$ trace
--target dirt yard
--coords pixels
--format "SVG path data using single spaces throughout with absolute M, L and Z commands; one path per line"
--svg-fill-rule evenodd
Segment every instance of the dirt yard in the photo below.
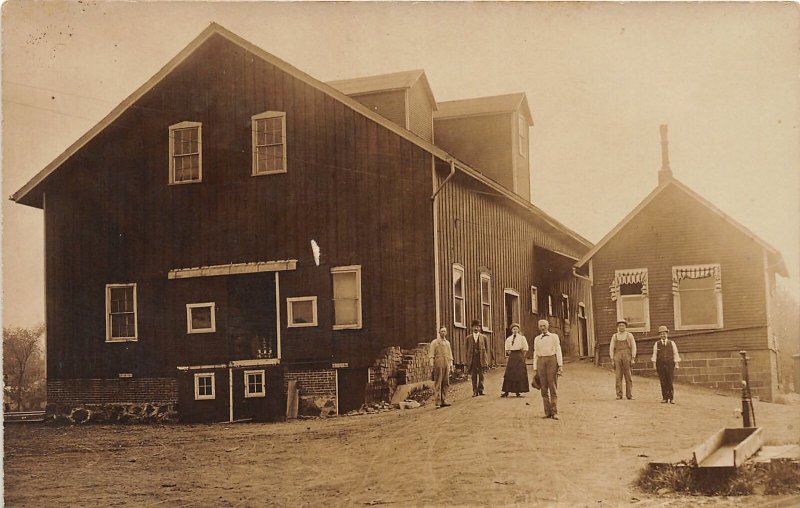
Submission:
M 438 409 L 429 404 L 420 408 L 338 418 L 294 421 L 280 424 L 214 424 L 210 425 L 54 427 L 37 424 L 12 424 L 5 427 L 5 501 L 8 506 L 342 506 L 390 504 L 397 506 L 709 506 L 730 506 L 744 502 L 750 506 L 800 506 L 800 497 L 692 498 L 644 495 L 631 485 L 647 461 L 696 445 L 721 427 L 742 425 L 733 412 L 740 404 L 738 397 L 680 385 L 676 387 L 676 405 L 661 404 L 657 378 L 634 378 L 634 401 L 615 400 L 613 374 L 582 362 L 567 364 L 560 382 L 560 421 L 541 419 L 543 413 L 539 393 L 500 399 L 501 368 L 488 373 L 486 397 L 472 398 L 469 383 L 457 385 L 452 391 L 453 407 Z M 800 407 L 760 402 L 755 405 L 757 424 L 765 429 L 767 444 L 800 443 Z

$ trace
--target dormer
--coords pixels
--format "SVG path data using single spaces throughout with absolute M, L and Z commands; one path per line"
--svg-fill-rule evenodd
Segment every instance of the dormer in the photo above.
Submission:
M 534 124 L 525 93 L 503 95 L 450 101 L 438 103 L 438 111 L 434 112 L 434 133 L 437 145 L 517 194 L 530 201 L 529 131 Z
M 409 130 L 429 142 L 433 142 L 433 123 L 432 116 L 437 107 L 432 91 L 423 70 L 407 71 L 328 82 L 327 84 L 352 98 L 400 126 Z

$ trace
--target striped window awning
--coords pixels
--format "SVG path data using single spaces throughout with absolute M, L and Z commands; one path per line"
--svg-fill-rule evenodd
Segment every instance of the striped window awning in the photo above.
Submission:
M 641 291 L 642 295 L 646 297 L 648 294 L 648 276 L 647 269 L 635 269 L 633 270 L 617 270 L 615 273 L 615 277 L 610 287 L 611 297 L 612 301 L 616 301 L 620 295 L 620 286 L 624 284 L 641 284 L 642 288 Z
M 672 267 L 672 289 L 674 294 L 678 294 L 681 279 L 697 279 L 710 277 L 714 277 L 715 287 L 715 291 L 721 292 L 721 269 L 719 264 L 712 264 L 708 265 L 686 266 Z

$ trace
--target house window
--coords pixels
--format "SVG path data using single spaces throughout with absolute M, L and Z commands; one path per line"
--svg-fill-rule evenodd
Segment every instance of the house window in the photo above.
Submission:
M 357 329 L 362 327 L 361 280 L 361 268 L 359 264 L 354 266 L 336 267 L 331 269 L 333 284 L 334 320 L 333 329 Z
M 253 153 L 252 172 L 253 176 L 277 173 L 283 173 L 287 171 L 286 158 L 286 114 L 282 112 L 275 112 L 269 111 L 253 116 L 251 120 L 252 130 L 252 149 Z
M 464 268 L 460 265 L 454 264 L 452 268 L 453 303 L 453 317 L 454 325 L 458 327 L 466 328 L 465 311 L 464 277 Z
M 492 315 L 491 292 L 491 275 L 485 272 L 480 274 L 481 290 L 481 317 L 482 329 L 485 331 L 492 331 Z
M 568 320 L 569 318 L 569 298 L 567 294 L 562 294 L 561 303 L 561 308 L 562 316 L 563 318 Z
M 681 266 L 674 267 L 672 276 L 675 326 L 677 330 L 710 329 L 723 327 L 722 305 L 721 274 L 720 264 Z
M 287 313 L 288 327 L 304 327 L 317 326 L 317 296 L 309 297 L 297 297 L 287 298 Z
M 170 184 L 176 184 L 198 182 L 202 181 L 202 134 L 201 130 L 202 124 L 198 122 L 182 122 L 169 127 L 170 167 Z
M 215 302 L 210 302 L 206 303 L 186 304 L 187 320 L 187 333 L 211 333 L 216 331 L 215 326 Z
M 650 331 L 649 300 L 648 293 L 648 269 L 630 269 L 628 270 L 616 270 L 614 279 L 611 286 L 611 299 L 616 302 L 617 320 L 625 319 L 628 323 L 628 330 L 632 332 L 645 332 Z
M 527 123 L 523 115 L 518 115 L 518 144 L 519 154 L 524 157 L 526 156 L 528 147 L 527 144 Z
M 106 288 L 106 342 L 123 341 L 136 341 L 138 336 L 137 317 L 136 284 L 108 284 Z
M 549 316 L 553 316 L 553 307 L 552 296 L 548 293 L 547 300 L 547 315 Z
M 195 400 L 208 400 L 215 399 L 215 373 L 196 373 L 194 376 L 194 392 Z
M 531 306 L 531 314 L 538 314 L 538 290 L 536 286 L 530 286 Z
M 245 398 L 265 397 L 266 393 L 265 386 L 265 370 L 252 370 L 250 371 L 244 371 L 244 376 Z

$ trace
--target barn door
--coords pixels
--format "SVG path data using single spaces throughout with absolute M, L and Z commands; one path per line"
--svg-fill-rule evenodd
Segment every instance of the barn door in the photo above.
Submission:
M 349 368 L 347 369 L 337 369 L 338 410 L 339 414 L 345 414 L 350 411 L 360 409 L 366 400 L 366 391 L 368 379 L 368 368 Z

